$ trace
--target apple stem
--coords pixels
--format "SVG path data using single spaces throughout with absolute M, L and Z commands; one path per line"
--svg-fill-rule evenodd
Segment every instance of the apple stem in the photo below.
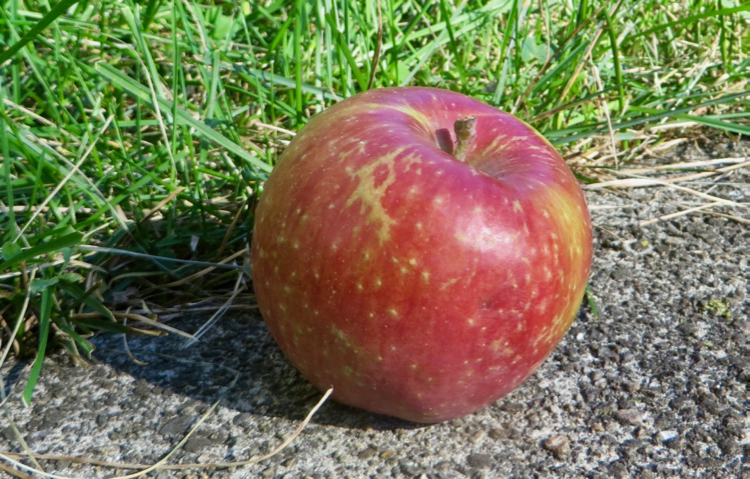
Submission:
M 477 120 L 475 116 L 470 116 L 458 119 L 454 123 L 454 130 L 456 135 L 457 141 L 456 147 L 453 156 L 459 160 L 465 162 L 467 154 L 474 141 L 476 134 L 476 126 Z

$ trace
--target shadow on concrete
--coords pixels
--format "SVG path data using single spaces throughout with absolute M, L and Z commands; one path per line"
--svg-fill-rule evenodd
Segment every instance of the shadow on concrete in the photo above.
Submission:
M 209 405 L 221 398 L 224 406 L 242 413 L 301 420 L 322 396 L 288 361 L 273 340 L 259 315 L 248 314 L 243 316 L 225 317 L 197 342 L 186 348 L 187 339 L 173 335 L 158 337 L 127 337 L 127 350 L 122 335 L 101 335 L 93 340 L 97 347 L 92 359 L 111 366 L 153 386 L 155 394 L 175 394 L 193 399 Z M 359 429 L 387 430 L 420 428 L 426 425 L 368 412 L 329 400 L 316 414 L 312 421 L 317 424 Z M 199 329 L 206 317 L 186 317 L 169 325 L 191 333 Z

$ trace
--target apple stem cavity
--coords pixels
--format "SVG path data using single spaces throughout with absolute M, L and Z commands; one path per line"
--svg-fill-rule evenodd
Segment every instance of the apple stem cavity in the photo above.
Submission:
M 477 119 L 474 115 L 458 119 L 454 123 L 454 130 L 456 135 L 457 141 L 456 147 L 453 156 L 459 160 L 465 163 L 467 154 L 473 143 L 476 136 L 476 127 Z

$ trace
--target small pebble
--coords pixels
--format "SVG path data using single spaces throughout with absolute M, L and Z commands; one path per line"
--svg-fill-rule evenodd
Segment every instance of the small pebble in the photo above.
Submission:
M 676 431 L 672 430 L 664 430 L 666 431 L 661 431 L 656 435 L 656 439 L 661 442 L 666 442 L 671 440 L 677 437 L 680 434 Z
M 622 409 L 614 412 L 614 417 L 619 421 L 624 424 L 637 425 L 641 425 L 645 417 L 645 413 L 641 411 L 634 409 Z
M 185 416 L 180 416 L 169 420 L 165 423 L 159 428 L 159 433 L 163 435 L 180 435 L 185 433 L 192 422 L 194 418 Z
M 484 431 L 479 430 L 481 431 L 478 431 L 474 434 L 469 437 L 469 441 L 474 444 L 476 444 L 479 442 L 483 439 L 485 435 Z
M 492 457 L 488 454 L 473 453 L 468 455 L 467 460 L 468 465 L 475 468 L 487 468 L 491 466 L 492 462 Z
M 624 388 L 627 392 L 632 393 L 637 392 L 640 388 L 640 384 L 636 382 L 625 380 L 622 384 L 623 390 Z
M 508 431 L 504 429 L 497 428 L 493 428 L 488 432 L 488 436 L 492 439 L 495 440 L 499 440 L 507 437 L 508 435 Z
M 569 444 L 569 440 L 567 436 L 561 434 L 559 435 L 552 436 L 543 441 L 542 446 L 547 450 L 558 456 L 565 454 L 568 450 Z
M 380 454 L 380 458 L 383 459 L 388 459 L 394 456 L 395 456 L 396 452 L 393 450 L 389 450 L 391 449 L 384 451 Z
M 678 237 L 672 236 L 667 236 L 665 240 L 664 241 L 665 244 L 673 246 L 678 246 L 684 244 L 686 241 L 683 239 Z
M 374 449 L 370 447 L 368 447 L 360 452 L 358 455 L 358 458 L 363 459 L 369 459 L 376 456 L 378 452 Z

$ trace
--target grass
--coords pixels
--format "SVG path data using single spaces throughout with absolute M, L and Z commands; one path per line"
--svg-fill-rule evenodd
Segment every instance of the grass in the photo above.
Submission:
M 44 356 L 54 344 L 63 346 L 82 364 L 94 348 L 88 339 L 97 330 L 153 335 L 174 332 L 162 320 L 185 311 L 202 311 L 217 318 L 229 308 L 251 308 L 247 253 L 255 203 L 280 151 L 311 116 L 333 103 L 365 89 L 404 85 L 429 85 L 458 91 L 513 113 L 535 126 L 570 157 L 580 156 L 574 168 L 584 182 L 597 182 L 603 167 L 616 170 L 642 151 L 681 133 L 684 124 L 717 129 L 734 136 L 749 134 L 750 5 L 736 0 L 684 0 L 673 2 L 630 0 L 491 1 L 341 0 L 209 2 L 150 0 L 60 2 L 7 0 L 0 7 L 0 236 L 0 365 L 9 354 L 34 360 L 23 398 L 30 403 Z M 590 154 L 611 147 L 614 154 Z

